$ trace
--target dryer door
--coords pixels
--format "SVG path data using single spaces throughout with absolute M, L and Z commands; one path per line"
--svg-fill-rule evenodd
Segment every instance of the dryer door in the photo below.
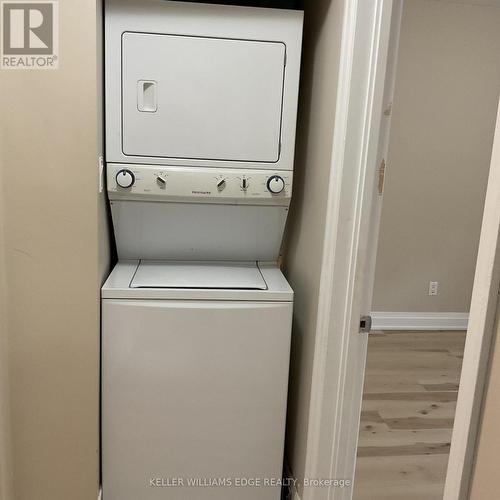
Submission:
M 122 150 L 125 155 L 130 156 L 232 161 L 277 162 L 279 158 L 285 54 L 285 44 L 276 42 L 125 32 L 122 37 Z

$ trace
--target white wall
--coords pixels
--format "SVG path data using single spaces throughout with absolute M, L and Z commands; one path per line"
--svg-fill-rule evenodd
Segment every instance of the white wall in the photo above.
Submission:
M 500 89 L 500 7 L 476 5 L 466 1 L 406 0 L 403 15 L 391 134 L 377 262 L 373 311 L 392 311 L 467 312 L 469 308 L 485 191 L 494 130 L 496 106 Z M 430 280 L 439 282 L 439 296 L 428 297 L 428 285 Z
M 332 145 L 343 9 L 343 0 L 322 0 L 305 4 L 305 22 L 302 70 L 295 168 L 294 191 L 286 238 L 285 253 L 285 273 L 295 293 L 294 317 L 287 431 L 287 458 L 296 477 L 303 481 L 306 459 L 312 372 L 316 327 L 316 319 L 321 268 L 328 185 Z

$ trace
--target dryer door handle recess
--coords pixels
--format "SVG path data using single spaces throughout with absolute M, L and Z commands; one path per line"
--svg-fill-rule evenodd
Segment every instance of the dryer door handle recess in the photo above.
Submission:
M 148 112 L 152 113 L 157 111 L 157 82 L 152 80 L 139 80 L 137 84 L 137 105 L 138 111 L 143 112 Z

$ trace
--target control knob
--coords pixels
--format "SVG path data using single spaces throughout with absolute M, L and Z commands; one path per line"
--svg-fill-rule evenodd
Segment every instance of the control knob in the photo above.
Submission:
M 278 194 L 282 192 L 284 190 L 285 186 L 285 182 L 283 178 L 281 176 L 277 175 L 272 175 L 267 181 L 267 187 L 270 192 L 274 194 Z
M 127 169 L 123 169 L 119 171 L 118 171 L 116 175 L 116 181 L 118 185 L 122 188 L 129 188 L 134 185 L 135 180 L 135 176 L 132 171 L 131 171 Z

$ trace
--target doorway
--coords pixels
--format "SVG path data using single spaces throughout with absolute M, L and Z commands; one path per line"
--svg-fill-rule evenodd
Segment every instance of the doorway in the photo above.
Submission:
M 374 330 L 369 340 L 356 472 L 354 500 L 442 499 L 457 397 L 485 194 L 487 185 L 500 82 L 500 30 L 500 4 L 477 2 L 407 1 L 403 5 L 390 136 L 385 181 L 377 257 L 373 303 Z

